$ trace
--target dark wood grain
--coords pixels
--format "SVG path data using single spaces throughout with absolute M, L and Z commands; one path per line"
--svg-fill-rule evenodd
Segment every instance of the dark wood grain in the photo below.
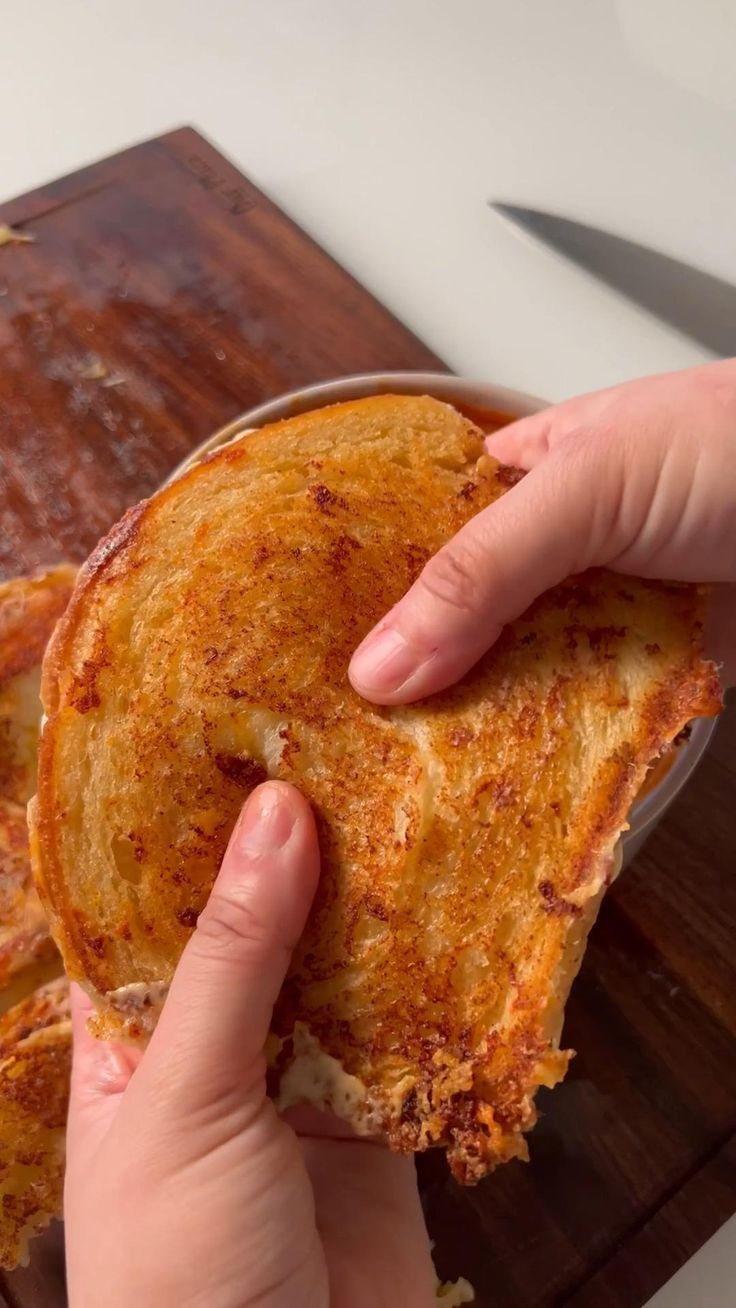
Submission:
M 7 575 L 65 555 L 80 559 L 126 505 L 150 492 L 195 443 L 251 404 L 300 384 L 354 371 L 441 367 L 440 362 L 193 131 L 184 130 L 132 150 L 3 207 L 0 220 L 33 232 L 37 243 L 0 248 L 0 569 Z M 541 1097 L 542 1118 L 531 1139 L 531 1164 L 510 1164 L 473 1190 L 455 1187 L 437 1154 L 419 1161 L 423 1198 L 442 1276 L 467 1275 L 476 1286 L 480 1308 L 637 1308 L 736 1208 L 732 1138 L 736 1121 L 736 710 L 732 705 L 698 774 L 605 903 L 567 1012 L 566 1039 L 579 1052 L 565 1085 Z M 31 1270 L 8 1278 L 4 1291 L 11 1304 L 31 1308 L 46 1251 L 35 1254 Z
M 152 491 L 193 446 L 252 404 L 306 383 L 358 371 L 443 367 L 439 360 L 195 132 L 183 130 L 128 151 L 1 207 L 0 220 L 35 237 L 34 243 L 0 246 L 0 472 L 3 500 L 0 576 L 64 556 L 81 559 L 127 505 Z
M 736 1177 L 736 1136 L 718 1150 L 639 1228 L 583 1286 L 566 1301 L 568 1308 L 620 1308 L 620 1304 L 640 1305 L 653 1295 L 719 1228 L 732 1209 Z
M 0 1308 L 65 1308 L 66 1303 L 63 1231 L 62 1223 L 54 1223 L 51 1229 L 34 1242 L 32 1257 L 27 1267 L 17 1269 L 13 1274 L 3 1276 L 2 1284 L 4 1297 L 0 1295 Z

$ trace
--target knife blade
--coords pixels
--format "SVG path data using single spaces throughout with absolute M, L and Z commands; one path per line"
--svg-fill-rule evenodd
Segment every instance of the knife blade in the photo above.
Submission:
M 736 354 L 736 286 L 693 266 L 648 247 L 601 229 L 542 211 L 489 200 L 492 210 L 535 237 L 666 323 L 717 354 L 725 357 Z

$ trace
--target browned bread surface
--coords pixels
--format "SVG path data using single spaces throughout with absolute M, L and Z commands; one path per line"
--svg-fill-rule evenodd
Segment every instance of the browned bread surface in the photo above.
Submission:
M 31 875 L 25 804 L 36 786 L 36 760 L 41 711 L 39 694 L 42 656 L 49 638 L 72 593 L 76 569 L 64 564 L 45 572 L 0 583 L 0 1266 L 10 1269 L 27 1260 L 29 1240 L 61 1214 L 64 1164 L 64 1133 L 68 1100 L 71 1042 L 67 979 L 49 980 L 62 970 Z
M 6 1007 L 5 996 L 12 991 L 11 982 L 28 969 L 36 970 L 56 960 L 60 972 L 61 963 L 49 932 L 47 919 L 33 883 L 28 845 L 28 833 L 25 808 L 0 796 L 0 1011 Z
M 70 564 L 65 564 L 27 577 L 19 577 L 0 584 L 0 1013 L 61 970 L 61 962 L 50 936 L 47 920 L 34 886 L 31 872 L 25 806 L 36 785 L 36 761 L 41 712 L 40 693 L 41 664 L 47 642 L 72 593 L 76 571 Z
M 431 399 L 383 396 L 303 415 L 234 442 L 125 516 L 87 563 L 45 663 L 43 697 L 49 719 L 42 738 L 34 847 L 39 882 L 69 973 L 85 983 L 99 1006 L 99 1030 L 138 1036 L 150 1029 L 179 955 L 204 905 L 236 814 L 249 791 L 268 775 L 296 783 L 315 807 L 324 869 L 311 919 L 277 1006 L 271 1049 L 275 1090 L 282 1104 L 306 1098 L 329 1103 L 362 1130 L 381 1129 L 399 1150 L 446 1145 L 454 1175 L 469 1181 L 525 1149 L 522 1134 L 534 1121 L 533 1093 L 563 1075 L 567 1057 L 557 1049 L 563 1004 L 611 868 L 613 849 L 647 768 L 690 718 L 719 709 L 718 676 L 700 654 L 702 599 L 696 588 L 633 580 L 601 571 L 570 580 L 536 602 L 459 685 L 421 704 L 381 710 L 358 698 L 346 679 L 350 654 L 366 632 L 406 590 L 427 560 L 468 518 L 511 488 L 520 476 L 484 455 L 480 432 L 448 406 Z
M 71 1057 L 71 1029 L 67 978 L 59 978 L 36 991 L 0 1017 L 0 1234 L 0 1266 L 9 1269 L 27 1261 L 29 1240 L 46 1228 L 53 1219 L 61 1216 L 64 1172 L 65 1136 Z
M 0 796 L 24 805 L 34 792 L 36 784 L 36 757 L 39 722 L 39 690 L 42 658 L 49 638 L 71 595 L 76 571 L 71 565 L 63 564 L 30 577 L 20 577 L 0 584 Z

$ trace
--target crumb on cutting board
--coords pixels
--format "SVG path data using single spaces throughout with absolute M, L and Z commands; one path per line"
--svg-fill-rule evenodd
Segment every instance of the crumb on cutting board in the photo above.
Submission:
M 0 224 L 0 247 L 10 244 L 35 243 L 36 238 L 33 234 L 16 229 L 6 224 Z
M 460 1308 L 461 1305 L 473 1303 L 475 1299 L 475 1293 L 469 1282 L 464 1277 L 459 1280 L 438 1285 L 436 1293 L 436 1303 L 443 1308 Z

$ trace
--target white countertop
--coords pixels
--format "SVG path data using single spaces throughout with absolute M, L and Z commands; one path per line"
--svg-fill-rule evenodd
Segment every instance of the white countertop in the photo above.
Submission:
M 552 398 L 704 359 L 705 353 L 504 224 L 485 206 L 488 197 L 531 204 L 615 230 L 736 281 L 736 4 L 731 0 L 334 0 L 35 0 L 29 4 L 0 0 L 0 198 L 9 198 L 113 151 L 186 122 L 198 127 L 457 370 Z M 736 1283 L 736 1229 L 732 1221 L 699 1261 L 697 1298 L 657 1297 L 657 1308 L 683 1303 L 726 1308 Z M 708 1258 L 717 1259 L 722 1273 L 708 1272 Z
M 523 239 L 487 210 L 487 197 L 527 202 L 597 223 L 736 279 L 733 207 L 736 196 L 736 83 L 732 71 L 736 37 L 736 7 L 731 0 L 407 0 L 204 0 L 64 0 L 4 1 L 0 49 L 1 193 L 7 198 L 135 141 L 188 121 L 197 126 L 457 369 L 553 398 L 634 375 L 698 362 L 705 353 L 551 254 Z

